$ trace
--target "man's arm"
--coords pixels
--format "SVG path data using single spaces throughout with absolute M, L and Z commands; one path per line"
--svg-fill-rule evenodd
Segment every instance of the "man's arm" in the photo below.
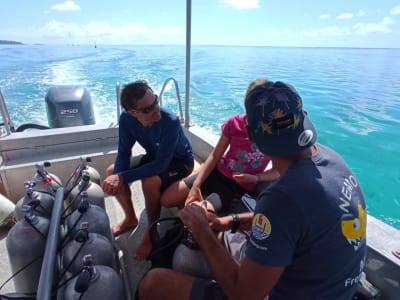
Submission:
M 201 166 L 193 185 L 190 190 L 184 205 L 189 205 L 191 202 L 198 201 L 201 196 L 201 186 L 208 177 L 213 170 L 217 165 L 222 156 L 228 147 L 230 142 L 229 138 L 223 134 L 221 134 L 216 146 L 208 156 L 205 162 Z
M 154 160 L 139 167 L 122 172 L 122 176 L 125 182 L 129 183 L 142 178 L 147 177 L 154 176 L 159 174 L 167 169 L 173 158 L 178 140 L 178 126 L 181 126 L 178 119 L 162 125 L 163 127 L 160 140 L 154 141 L 154 143 L 159 142 L 155 156 Z
M 119 123 L 119 133 L 118 146 L 118 150 L 114 165 L 114 174 L 116 174 L 129 169 L 130 165 L 130 160 L 132 152 L 132 147 L 136 142 L 136 138 L 130 133 L 130 129 L 135 125 L 133 118 L 135 118 L 124 112 L 121 115 Z
M 240 265 L 231 256 L 218 240 L 212 230 L 209 226 L 204 209 L 198 205 L 192 204 L 180 211 L 179 215 L 186 226 L 192 230 L 193 236 L 196 241 L 200 246 L 205 256 L 215 278 L 217 282 L 222 288 L 229 299 L 239 300 L 256 299 L 263 299 L 272 289 L 279 279 L 284 269 L 283 267 L 274 267 L 261 265 L 256 263 L 248 258 L 245 258 Z
M 212 230 L 218 232 L 226 231 L 232 229 L 232 226 L 234 222 L 234 219 L 232 215 L 227 215 L 227 216 L 211 218 L 211 220 L 209 220 L 209 224 Z M 244 213 L 236 214 L 239 219 L 239 227 L 236 229 L 239 231 L 247 231 L 251 229 L 252 221 L 254 214 L 253 212 L 248 212 Z

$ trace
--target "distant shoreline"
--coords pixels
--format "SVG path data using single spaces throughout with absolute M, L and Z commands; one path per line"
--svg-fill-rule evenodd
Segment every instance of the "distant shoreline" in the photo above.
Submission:
M 20 45 L 23 44 L 23 43 L 15 41 L 4 40 L 0 40 L 0 44 L 16 44 Z

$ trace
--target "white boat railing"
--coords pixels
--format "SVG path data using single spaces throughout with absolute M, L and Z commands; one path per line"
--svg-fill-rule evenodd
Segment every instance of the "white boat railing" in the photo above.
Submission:
M 179 111 L 179 116 L 182 123 L 184 119 L 183 116 L 182 106 L 180 94 L 177 80 L 175 78 L 171 77 L 169 78 L 167 78 L 164 83 L 160 92 L 159 98 L 160 102 L 160 105 L 162 105 L 162 97 L 166 87 L 170 82 L 173 82 L 175 87 L 176 95 L 178 103 Z
M 119 82 L 116 83 L 116 88 L 117 110 L 117 114 L 116 119 L 117 117 L 117 123 L 115 124 L 119 124 L 119 118 L 121 111 L 120 101 L 121 93 L 121 87 Z
M 10 117 L 5 100 L 1 90 L 0 88 L 0 106 L 1 114 L 3 119 L 3 123 L 0 124 L 2 126 L 4 126 L 5 131 L 5 135 L 9 135 L 16 130 L 13 123 Z

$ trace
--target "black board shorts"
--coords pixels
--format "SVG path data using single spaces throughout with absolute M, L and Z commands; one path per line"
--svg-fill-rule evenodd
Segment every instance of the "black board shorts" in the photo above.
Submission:
M 193 171 L 194 165 L 194 160 L 186 160 L 174 158 L 166 170 L 158 175 L 160 178 L 162 183 L 161 186 L 161 192 L 163 191 L 170 185 L 174 182 L 186 177 Z M 150 162 L 154 160 L 153 158 L 145 154 L 135 156 L 131 157 L 130 168 L 136 168 Z
M 218 285 L 215 281 L 216 280 L 208 279 L 196 278 L 193 283 L 190 295 L 190 300 L 226 300 L 228 299 L 225 295 L 222 289 Z

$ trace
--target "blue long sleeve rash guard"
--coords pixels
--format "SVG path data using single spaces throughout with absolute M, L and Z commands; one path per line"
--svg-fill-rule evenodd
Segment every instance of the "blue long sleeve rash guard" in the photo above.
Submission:
M 167 169 L 173 158 L 185 160 L 194 160 L 194 155 L 191 146 L 187 138 L 184 134 L 178 117 L 168 109 L 160 107 L 161 116 L 161 120 L 146 128 L 134 117 L 124 111 L 121 113 L 119 123 L 119 138 L 118 151 L 114 168 L 114 174 L 121 173 L 125 183 L 129 183 L 142 178 L 158 175 Z M 147 154 L 154 158 L 154 160 L 137 168 L 130 169 L 130 160 L 132 153 L 132 148 L 137 141 L 145 150 Z

